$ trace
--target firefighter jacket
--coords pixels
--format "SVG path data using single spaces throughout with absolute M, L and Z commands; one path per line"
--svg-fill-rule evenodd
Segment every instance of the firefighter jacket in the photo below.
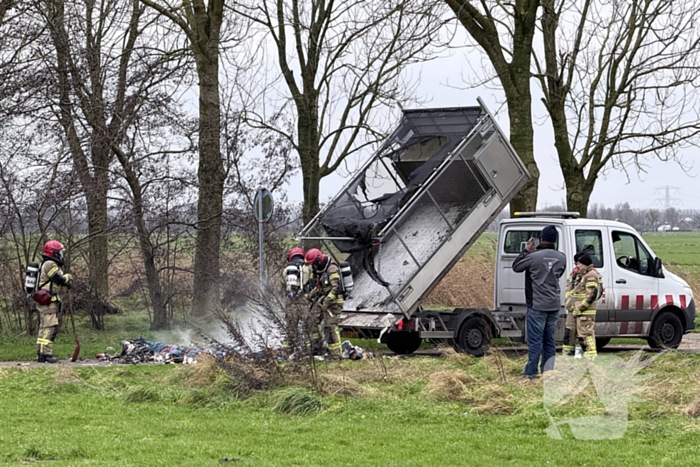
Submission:
M 573 299 L 571 299 L 572 289 L 573 291 L 572 284 L 577 275 L 579 270 L 578 267 L 574 267 L 571 273 L 567 277 L 565 297 L 565 307 L 568 311 L 573 305 Z
M 41 315 L 42 326 L 51 326 L 58 325 L 58 319 L 56 315 L 60 310 L 60 298 L 58 294 L 61 287 L 68 283 L 61 268 L 57 263 L 47 258 L 42 264 L 39 277 L 39 288 L 48 291 L 52 296 L 50 305 L 36 305 Z
M 323 305 L 329 307 L 343 304 L 343 288 L 341 275 L 339 266 L 334 261 L 329 261 L 327 268 L 323 271 L 315 271 L 315 274 L 318 281 L 318 289 L 321 294 L 325 296 L 323 300 Z
M 566 297 L 566 306 L 568 310 L 577 316 L 581 315 L 586 316 L 595 316 L 597 307 L 596 305 L 597 301 L 603 294 L 602 278 L 592 265 L 579 270 L 576 274 L 572 276 L 567 288 Z

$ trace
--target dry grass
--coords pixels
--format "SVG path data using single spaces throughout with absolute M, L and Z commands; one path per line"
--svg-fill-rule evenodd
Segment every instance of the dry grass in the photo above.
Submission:
M 122 255 L 112 262 L 110 267 L 109 286 L 110 297 L 125 295 L 131 295 L 131 293 L 143 293 L 139 284 L 134 284 L 141 279 L 145 281 L 145 273 L 143 267 L 143 262 L 138 248 L 130 248 L 124 250 Z M 183 270 L 174 273 L 174 283 L 179 284 L 181 289 L 189 289 L 192 287 L 193 277 L 191 273 L 183 272 L 192 267 L 193 259 L 187 253 L 179 256 L 175 265 Z M 85 272 L 81 277 L 87 277 Z
M 693 417 L 695 418 L 700 417 L 700 397 L 698 397 L 690 404 L 684 409 L 683 413 L 689 417 Z
M 494 384 L 486 384 L 478 387 L 474 392 L 474 401 L 471 411 L 478 414 L 503 415 L 510 415 L 516 412 L 518 408 L 514 400 L 513 395 L 509 392 L 505 386 Z
M 455 369 L 438 371 L 430 375 L 428 383 L 423 390 L 429 398 L 436 401 L 456 401 L 465 403 L 471 406 L 471 412 L 478 414 L 503 415 L 509 415 L 517 412 L 517 406 L 511 393 L 511 389 L 508 385 L 486 382 L 481 379 L 477 379 L 463 370 Z
M 210 355 L 203 355 L 196 364 L 190 365 L 187 369 L 188 373 L 185 377 L 183 382 L 186 387 L 195 388 L 201 388 L 213 385 L 223 380 L 229 381 L 229 377 L 225 370 L 219 366 L 215 357 Z
M 318 379 L 317 388 L 318 392 L 325 396 L 343 395 L 350 396 L 371 397 L 379 395 L 379 391 L 368 384 L 364 384 L 356 380 L 352 372 L 342 372 L 341 374 L 335 373 L 330 373 L 320 374 Z
M 478 308 L 491 308 L 493 304 L 494 276 L 495 267 L 493 257 L 482 253 L 476 257 L 464 256 L 458 262 L 426 299 L 424 303 L 425 306 L 465 307 Z
M 433 400 L 454 401 L 469 403 L 473 402 L 471 387 L 476 383 L 475 378 L 462 370 L 456 369 L 454 370 L 444 370 L 436 372 L 430 375 L 428 384 L 424 388 L 426 395 Z
M 470 366 L 475 362 L 476 358 L 469 355 L 465 353 L 460 353 L 456 351 L 451 347 L 440 347 L 439 349 L 443 358 L 447 361 L 458 365 L 466 368 Z

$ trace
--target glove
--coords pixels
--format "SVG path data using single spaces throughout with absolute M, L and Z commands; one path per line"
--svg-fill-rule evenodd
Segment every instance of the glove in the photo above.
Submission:
M 573 313 L 574 316 L 580 316 L 582 313 L 582 311 L 580 310 L 574 310 Z
M 574 308 L 572 304 L 571 306 L 567 307 L 567 311 L 570 313 L 572 313 L 574 310 Z
M 73 278 L 74 277 L 70 274 L 64 274 L 64 278 L 66 282 L 67 283 L 71 282 Z

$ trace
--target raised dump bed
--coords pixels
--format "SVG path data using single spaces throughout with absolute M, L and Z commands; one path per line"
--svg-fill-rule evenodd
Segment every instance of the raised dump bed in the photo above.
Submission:
M 345 301 L 341 325 L 346 328 L 385 328 L 418 310 L 423 300 L 529 179 L 526 169 L 481 101 L 474 107 L 404 110 L 400 124 L 379 149 L 337 195 L 301 232 L 303 246 L 309 248 L 314 241 L 338 260 L 348 260 L 352 266 L 355 282 L 353 296 Z

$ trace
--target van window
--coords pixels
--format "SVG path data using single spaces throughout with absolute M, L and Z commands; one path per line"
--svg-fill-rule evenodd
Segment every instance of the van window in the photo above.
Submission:
M 653 276 L 653 258 L 636 236 L 628 233 L 613 231 L 612 236 L 613 246 L 616 262 L 619 267 L 641 274 L 646 275 Z
M 602 268 L 604 265 L 602 242 L 602 234 L 600 230 L 576 230 L 575 234 L 576 244 L 576 252 L 585 252 L 590 256 L 593 262 L 593 266 L 596 268 Z
M 506 235 L 504 249 L 504 253 L 512 253 L 517 254 L 524 250 L 528 240 L 532 237 L 533 238 L 539 239 L 541 235 L 541 229 L 539 230 L 507 230 Z M 555 244 L 555 249 L 558 249 L 558 238 Z

